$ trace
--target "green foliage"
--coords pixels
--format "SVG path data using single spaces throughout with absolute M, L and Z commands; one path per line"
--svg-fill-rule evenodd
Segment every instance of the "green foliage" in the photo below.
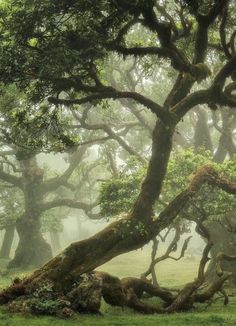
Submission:
M 6 187 L 5 189 L 1 189 L 0 192 L 0 201 L 1 205 L 0 216 L 0 229 L 3 229 L 8 226 L 14 225 L 16 221 L 19 217 L 22 212 L 23 199 L 21 193 L 18 189 L 14 188 L 8 188 Z
M 69 302 L 67 301 L 56 298 L 55 290 L 53 288 L 53 284 L 49 282 L 45 282 L 40 285 L 40 287 L 33 293 L 33 298 L 29 300 L 28 305 L 32 313 L 36 314 L 37 315 L 57 315 L 64 307 L 69 305 Z
M 93 72 L 93 64 L 105 59 L 107 55 L 104 45 L 112 39 L 129 16 L 130 7 L 125 10 L 114 2 L 105 0 L 92 1 L 85 0 L 55 1 L 45 0 L 41 1 L 19 0 L 13 0 L 1 6 L 0 14 L 4 19 L 4 25 L 0 26 L 2 30 L 2 40 L 0 49 L 1 75 L 5 82 L 17 82 L 23 88 L 27 88 L 30 96 L 35 101 L 52 92 L 57 92 L 61 90 L 69 90 L 73 83 L 61 79 L 66 75 L 75 75 L 78 83 L 81 79 L 89 83 Z
M 211 158 L 210 153 L 206 151 L 200 152 L 198 154 L 194 153 L 192 149 L 184 149 L 186 150 L 181 150 L 173 153 L 168 165 L 167 179 L 164 185 L 164 187 L 171 189 L 177 187 L 181 190 L 188 184 L 191 177 L 197 170 L 201 166 L 210 162 Z
M 196 14 L 201 14 L 203 15 L 208 13 L 212 6 L 216 3 L 217 3 L 217 0 L 210 1 L 208 0 L 178 0 L 175 2 L 177 2 L 184 6 L 189 8 L 191 13 Z
M 33 105 L 29 103 L 26 96 L 21 92 L 19 90 L 15 84 L 8 85 L 0 84 L 0 105 L 1 133 L 2 139 L 9 143 L 17 145 L 18 149 L 16 157 L 19 161 L 29 157 L 42 150 L 58 152 L 72 148 L 79 141 L 79 137 L 71 130 L 67 128 L 71 121 L 71 119 L 58 108 L 43 102 L 37 105 Z
M 139 191 L 140 185 L 145 173 L 145 169 L 139 166 L 135 166 L 130 170 L 123 172 L 118 176 L 102 184 L 100 191 L 100 203 L 103 216 L 111 216 L 123 213 L 129 211 Z M 164 182 L 160 200 L 157 204 L 156 209 L 157 213 L 161 211 L 165 205 L 169 202 L 182 190 L 187 186 L 197 169 L 206 164 L 212 164 L 209 152 L 205 151 L 196 154 L 190 149 L 174 152 L 169 162 L 167 174 Z M 195 217 L 200 217 L 204 214 L 213 219 L 222 219 L 226 215 L 234 212 L 236 208 L 236 203 L 235 196 L 226 193 L 214 187 L 208 185 L 204 185 L 199 193 L 191 202 L 188 208 L 189 213 L 194 214 Z M 220 174 L 228 176 L 231 181 L 236 180 L 236 156 L 232 160 L 227 160 L 223 163 L 214 165 Z M 132 169 L 132 175 L 130 172 Z
M 55 300 L 46 300 L 39 298 L 35 298 L 30 301 L 30 306 L 32 313 L 36 314 L 37 315 L 54 315 L 58 313 L 59 309 L 61 309 L 61 303 Z
M 211 186 L 204 186 L 201 192 L 197 198 L 196 203 L 192 207 L 192 211 L 197 215 L 206 214 L 210 218 L 216 220 L 221 220 L 225 218 L 229 218 L 229 219 L 233 218 L 235 213 L 236 207 L 236 200 L 234 195 L 231 195 L 223 191 Z M 217 169 L 218 173 L 224 177 L 226 176 L 231 182 L 236 182 L 236 156 L 229 160 L 225 160 L 222 164 L 215 164 L 215 168 Z
M 139 165 L 131 164 L 131 166 L 128 165 L 127 169 L 118 176 L 103 183 L 100 190 L 100 199 L 101 213 L 105 216 L 112 216 L 129 211 L 137 196 L 138 195 L 140 186 L 145 174 L 145 168 Z M 204 155 L 194 155 L 191 150 L 186 150 L 175 153 L 169 163 L 167 175 L 163 188 L 162 195 L 162 199 L 169 200 L 182 188 L 187 185 L 188 181 L 187 177 L 192 173 L 200 166 L 208 160 Z
M 144 175 L 144 169 L 142 166 L 140 169 L 140 164 L 132 160 L 128 165 L 127 169 L 128 169 L 111 179 L 102 183 L 100 190 L 99 201 L 102 215 L 108 217 L 120 214 L 121 213 L 129 211 L 136 198 L 138 194 L 141 181 Z
M 110 216 L 116 215 L 122 212 L 129 210 L 132 204 L 138 193 L 139 187 L 139 180 L 133 176 L 127 176 L 123 177 L 119 177 L 104 183 L 101 188 L 100 199 L 101 209 L 101 213 L 106 216 Z

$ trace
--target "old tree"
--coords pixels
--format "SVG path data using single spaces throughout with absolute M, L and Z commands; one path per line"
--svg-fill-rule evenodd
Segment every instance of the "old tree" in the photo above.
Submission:
M 3 83 L 15 83 L 28 94 L 31 101 L 37 102 L 46 100 L 58 110 L 73 107 L 76 111 L 88 103 L 93 104 L 93 110 L 97 110 L 97 105 L 107 99 L 111 106 L 119 99 L 129 100 L 151 111 L 156 122 L 152 135 L 152 151 L 146 174 L 141 186 L 139 194 L 129 213 L 89 239 L 74 243 L 27 278 L 17 282 L 0 294 L 1 303 L 8 303 L 21 296 L 26 301 L 39 290 L 39 284 L 46 284 L 51 299 L 66 298 L 57 304 L 64 306 L 70 302 L 70 309 L 99 310 L 99 302 L 92 303 L 93 294 L 88 295 L 87 299 L 82 300 L 84 275 L 117 255 L 142 247 L 172 222 L 201 189 L 202 185 L 207 184 L 220 189 L 232 195 L 236 195 L 236 184 L 215 171 L 211 165 L 203 166 L 192 179 L 188 187 L 176 196 L 163 210 L 158 217 L 154 215 L 153 208 L 160 196 L 172 147 L 172 138 L 178 124 L 190 110 L 199 105 L 205 104 L 212 110 L 216 110 L 223 106 L 227 106 L 233 110 L 236 105 L 235 89 L 236 63 L 235 40 L 235 4 L 233 0 L 201 0 L 195 1 L 181 0 L 161 1 L 149 0 L 117 1 L 109 0 L 87 1 L 82 0 L 58 1 L 40 1 L 19 0 L 6 2 L 1 8 L 1 44 L 0 75 Z M 223 291 L 222 285 L 231 275 L 222 270 L 220 264 L 221 259 L 235 259 L 235 257 L 222 254 L 218 257 L 217 272 L 219 276 L 203 293 L 197 291 L 204 281 L 204 269 L 212 243 L 203 224 L 198 226 L 208 241 L 201 260 L 197 279 L 185 287 L 177 294 L 149 284 L 146 280 L 130 279 L 120 280 L 104 273 L 93 272 L 85 276 L 90 279 L 91 291 L 98 293 L 109 303 L 122 306 L 127 305 L 145 313 L 177 311 L 191 307 L 195 301 L 203 302 L 211 297 L 216 291 Z M 142 88 L 133 91 L 114 87 L 106 76 L 106 64 L 111 56 L 120 56 L 126 61 L 136 59 L 140 67 L 146 66 L 147 75 L 159 70 L 156 76 L 156 83 L 161 85 L 161 69 L 170 71 L 175 80 L 163 101 L 151 97 L 145 93 L 145 85 L 148 85 L 148 77 L 143 81 Z M 142 303 L 139 298 L 143 291 L 162 297 L 166 304 L 162 307 Z

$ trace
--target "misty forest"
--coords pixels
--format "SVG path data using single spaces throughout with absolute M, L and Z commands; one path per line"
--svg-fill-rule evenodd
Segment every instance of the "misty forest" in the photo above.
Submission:
M 236 325 L 236 0 L 0 0 L 0 326 L 48 325 L 122 326 L 179 325 Z

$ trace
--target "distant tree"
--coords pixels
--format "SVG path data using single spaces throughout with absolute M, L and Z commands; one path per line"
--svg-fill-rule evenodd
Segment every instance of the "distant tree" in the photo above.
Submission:
M 2 204 L 5 210 L 4 217 L 4 222 L 9 230 L 8 224 L 15 227 L 19 236 L 19 242 L 13 260 L 12 259 L 7 267 L 27 267 L 38 266 L 52 257 L 52 253 L 50 245 L 46 242 L 42 235 L 41 224 L 41 218 L 42 214 L 55 207 L 66 206 L 77 208 L 90 212 L 94 206 L 80 201 L 72 196 L 73 190 L 73 186 L 69 180 L 83 158 L 88 148 L 86 145 L 77 148 L 72 138 L 66 135 L 66 131 L 60 129 L 60 123 L 58 115 L 53 117 L 49 113 L 48 119 L 42 119 L 43 104 L 38 110 L 37 114 L 34 112 L 35 108 L 28 105 L 24 97 L 14 85 L 6 87 L 3 84 L 1 88 L 2 96 L 0 101 L 1 125 L 0 143 L 1 147 L 0 156 L 0 179 L 6 188 L 5 192 L 1 193 L 6 197 Z M 67 169 L 59 175 L 53 175 L 46 178 L 46 171 L 38 165 L 37 155 L 43 151 L 57 151 L 63 148 L 69 148 Z M 15 202 L 12 194 L 18 194 L 20 200 L 18 209 L 14 208 Z M 67 189 L 62 195 L 62 197 L 57 198 L 57 192 L 60 187 Z M 11 232 L 6 232 L 6 236 L 10 233 L 10 238 L 12 238 L 14 232 L 11 228 Z M 3 256 L 7 256 L 7 252 L 2 252 Z M 9 251 L 10 239 L 7 246 Z M 9 186 L 13 187 L 10 193 Z M 5 243 L 2 249 L 4 250 Z
M 7 186 L 6 184 L 1 186 L 0 199 L 1 206 L 0 221 L 0 229 L 5 231 L 1 247 L 0 254 L 0 258 L 9 259 L 15 232 L 15 227 L 17 218 L 21 215 L 22 205 L 22 201 L 23 199 L 19 191 L 13 186 Z

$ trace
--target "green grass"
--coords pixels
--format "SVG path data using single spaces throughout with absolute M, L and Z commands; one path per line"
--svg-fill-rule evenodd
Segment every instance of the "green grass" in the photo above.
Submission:
M 18 314 L 9 314 L 3 307 L 0 311 L 0 326 L 21 326 L 25 325 L 34 326 L 61 326 L 72 325 L 95 326 L 148 326 L 186 326 L 190 325 L 195 326 L 195 325 L 208 326 L 228 326 L 229 325 L 236 326 L 236 319 L 235 304 L 233 308 L 227 307 L 223 307 L 217 304 L 215 307 L 210 307 L 205 311 L 182 313 L 178 313 L 170 315 L 145 315 L 137 314 L 128 309 L 121 310 L 120 308 L 109 308 L 104 304 L 103 310 L 104 316 L 78 316 L 65 320 L 52 317 L 45 317 L 43 316 L 37 317 L 29 315 L 25 316 Z
M 186 313 L 177 313 L 169 315 L 142 315 L 134 312 L 126 307 L 123 311 L 120 307 L 112 307 L 103 302 L 101 311 L 103 316 L 93 316 L 81 315 L 75 316 L 70 319 L 61 319 L 53 317 L 41 316 L 40 317 L 28 315 L 14 314 L 8 312 L 6 308 L 0 307 L 0 326 L 72 326 L 76 325 L 89 326 L 167 326 L 193 326 L 197 325 L 206 326 L 236 326 L 236 298 L 231 297 L 230 302 L 228 306 L 224 306 L 221 298 L 215 303 L 209 306 L 205 305 L 198 305 L 194 311 Z M 163 286 L 178 287 L 192 280 L 196 274 L 199 258 L 194 259 L 196 260 L 184 259 L 180 262 L 176 262 L 170 260 L 163 263 L 158 266 L 158 278 Z M 128 276 L 138 276 L 147 268 L 149 261 L 149 248 L 145 247 L 142 251 L 136 251 L 116 258 L 110 262 L 103 265 L 100 269 L 121 277 Z M 18 275 L 22 276 L 25 274 L 15 271 L 9 275 L 0 278 L 0 287 L 5 287 Z M 0 266 L 4 266 L 4 262 L 0 262 Z
M 159 281 L 162 286 L 173 287 L 171 286 L 177 287 L 181 286 L 188 282 L 192 281 L 197 274 L 197 270 L 200 257 L 196 257 L 195 259 L 185 259 L 181 261 L 167 260 L 159 264 L 157 268 L 157 276 Z M 146 270 L 150 263 L 150 246 L 146 246 L 141 250 L 133 251 L 132 253 L 128 253 L 117 257 L 109 262 L 99 267 L 99 269 L 120 277 L 125 277 L 130 276 L 139 277 Z M 161 252 L 160 250 L 159 254 L 160 256 Z

